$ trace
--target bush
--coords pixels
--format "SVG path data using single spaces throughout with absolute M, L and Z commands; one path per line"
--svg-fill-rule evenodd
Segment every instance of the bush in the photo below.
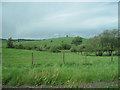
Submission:
M 25 46 L 25 49 L 30 50 L 33 48 L 30 46 Z
M 78 51 L 77 46 L 72 46 L 70 49 L 71 52 L 77 52 Z
M 48 46 L 45 44 L 44 47 L 45 48 Z
M 38 51 L 42 51 L 42 48 L 41 47 L 37 47 L 36 51 L 37 50 Z
M 19 50 L 20 49 L 24 49 L 24 47 L 21 43 L 20 45 L 18 45 Z
M 75 45 L 76 45 L 76 46 L 81 44 L 82 42 L 82 38 L 80 37 L 75 37 L 72 41 L 72 43 L 70 43 Z
M 67 44 L 62 44 L 61 47 L 61 49 L 68 50 L 71 48 L 71 45 Z
M 14 47 L 15 49 L 19 49 L 18 45 L 15 45 Z
M 35 49 L 36 51 L 37 47 L 36 44 L 35 46 L 34 44 L 33 49 Z
M 83 44 L 78 46 L 78 51 L 80 52 L 85 51 L 85 45 Z
M 49 41 L 52 43 L 53 41 L 54 40 Z
M 60 45 L 56 46 L 57 49 L 62 50 L 62 47 L 63 46 Z
M 13 43 L 12 38 L 9 38 L 7 41 L 7 48 L 14 48 L 14 47 Z
M 17 45 L 15 45 L 14 48 L 19 49 L 24 49 L 24 46 L 21 44 Z
M 54 46 L 50 48 L 50 52 L 55 52 L 53 53 L 60 52 L 59 48 L 58 47 L 58 46 Z
M 47 46 L 46 49 L 50 49 L 50 46 Z

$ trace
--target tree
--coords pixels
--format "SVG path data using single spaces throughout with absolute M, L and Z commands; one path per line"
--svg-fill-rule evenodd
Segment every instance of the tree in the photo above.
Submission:
M 117 37 L 118 31 L 114 29 L 112 31 L 110 30 L 105 30 L 102 34 L 101 33 L 99 37 L 100 37 L 102 45 L 103 50 L 109 52 L 109 57 L 111 55 L 112 51 L 114 51 L 116 49 L 117 45 Z
M 77 46 L 73 45 L 70 49 L 71 52 L 78 52 L 78 50 Z
M 71 44 L 75 44 L 76 46 L 81 44 L 82 42 L 82 38 L 80 37 L 76 37 L 73 39 Z
M 68 35 L 65 36 L 68 37 Z
M 82 56 L 82 52 L 84 52 L 85 50 L 85 46 L 87 45 L 84 44 L 82 44 L 78 46 L 78 51 L 79 53 L 80 51 Z
M 51 44 L 53 41 L 54 40 L 50 40 Z
M 7 48 L 13 48 L 13 46 L 14 48 L 13 43 L 11 36 L 9 39 L 8 37 L 7 44 Z
M 58 47 L 59 46 L 54 46 L 50 48 L 50 52 L 56 53 L 61 51 L 59 49 Z
M 71 47 L 71 45 L 67 44 L 61 44 L 61 49 L 65 50 L 69 50 Z
M 103 47 L 103 42 L 101 40 L 101 35 L 97 35 L 99 36 L 94 36 L 94 37 L 87 40 L 87 45 L 86 43 L 85 48 L 88 52 L 92 52 L 93 54 L 93 51 L 96 55 L 97 56 L 102 56 L 104 52 Z

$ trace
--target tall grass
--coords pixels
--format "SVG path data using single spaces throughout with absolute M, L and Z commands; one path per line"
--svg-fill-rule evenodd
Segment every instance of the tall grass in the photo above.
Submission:
M 87 66 L 85 63 L 85 58 L 84 54 L 82 57 L 80 53 L 73 53 L 69 52 L 65 53 L 65 65 L 63 64 L 62 57 L 62 53 L 57 53 L 43 52 L 31 50 L 27 50 L 11 49 L 3 49 L 2 68 L 2 81 L 3 85 L 11 85 L 15 86 L 24 85 L 32 85 L 37 86 L 42 84 L 43 85 L 52 85 L 71 84 L 75 84 L 91 82 L 98 82 L 105 81 L 103 82 L 112 81 L 116 81 L 118 78 L 118 57 L 116 56 L 114 56 L 113 63 L 111 63 L 111 57 L 109 56 L 88 56 L 87 59 Z M 34 54 L 34 65 L 32 65 L 32 51 Z

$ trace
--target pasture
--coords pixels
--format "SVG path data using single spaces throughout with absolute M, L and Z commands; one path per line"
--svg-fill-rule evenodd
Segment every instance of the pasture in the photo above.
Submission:
M 65 64 L 63 64 L 63 60 L 62 53 L 55 53 L 39 51 L 32 50 L 14 49 L 3 48 L 2 51 L 2 83 L 3 85 L 14 86 L 28 85 L 30 86 L 49 85 L 68 85 L 66 84 L 73 85 L 82 83 L 101 82 L 108 82 L 117 81 L 118 79 L 118 56 L 114 56 L 113 58 L 113 62 L 111 64 L 111 56 L 97 56 L 91 55 L 93 56 L 87 56 L 87 64 L 85 64 L 85 57 L 84 52 L 82 56 L 80 53 L 68 52 L 65 53 Z M 32 66 L 32 51 L 34 54 L 34 58 L 33 56 L 34 62 L 34 63 Z
M 62 44 L 63 43 L 71 44 L 71 43 L 74 38 L 75 37 L 63 37 L 59 38 L 49 39 L 44 40 L 30 41 L 23 41 L 17 42 L 13 42 L 14 45 L 17 45 L 22 44 L 24 46 L 29 46 L 30 44 L 31 47 L 35 46 L 40 47 L 44 47 L 44 45 L 51 46 L 58 46 Z M 6 40 L 2 40 L 2 46 L 5 47 L 7 46 Z M 83 44 L 86 43 L 87 39 L 83 38 Z

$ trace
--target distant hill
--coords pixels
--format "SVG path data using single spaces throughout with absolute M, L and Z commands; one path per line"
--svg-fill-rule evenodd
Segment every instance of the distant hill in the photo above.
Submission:
M 16 45 L 21 44 L 23 44 L 25 46 L 36 46 L 41 47 L 39 46 L 44 47 L 44 45 L 50 46 L 61 45 L 63 43 L 67 44 L 71 44 L 71 43 L 74 38 L 75 37 L 62 37 L 60 38 L 47 39 L 43 40 L 28 40 L 28 41 L 24 39 L 25 40 L 20 40 L 19 42 L 16 40 L 14 40 L 14 44 L 18 44 Z M 7 41 L 3 40 L 3 47 L 6 47 L 6 42 Z M 87 42 L 85 41 L 88 39 L 83 38 L 83 44 Z

